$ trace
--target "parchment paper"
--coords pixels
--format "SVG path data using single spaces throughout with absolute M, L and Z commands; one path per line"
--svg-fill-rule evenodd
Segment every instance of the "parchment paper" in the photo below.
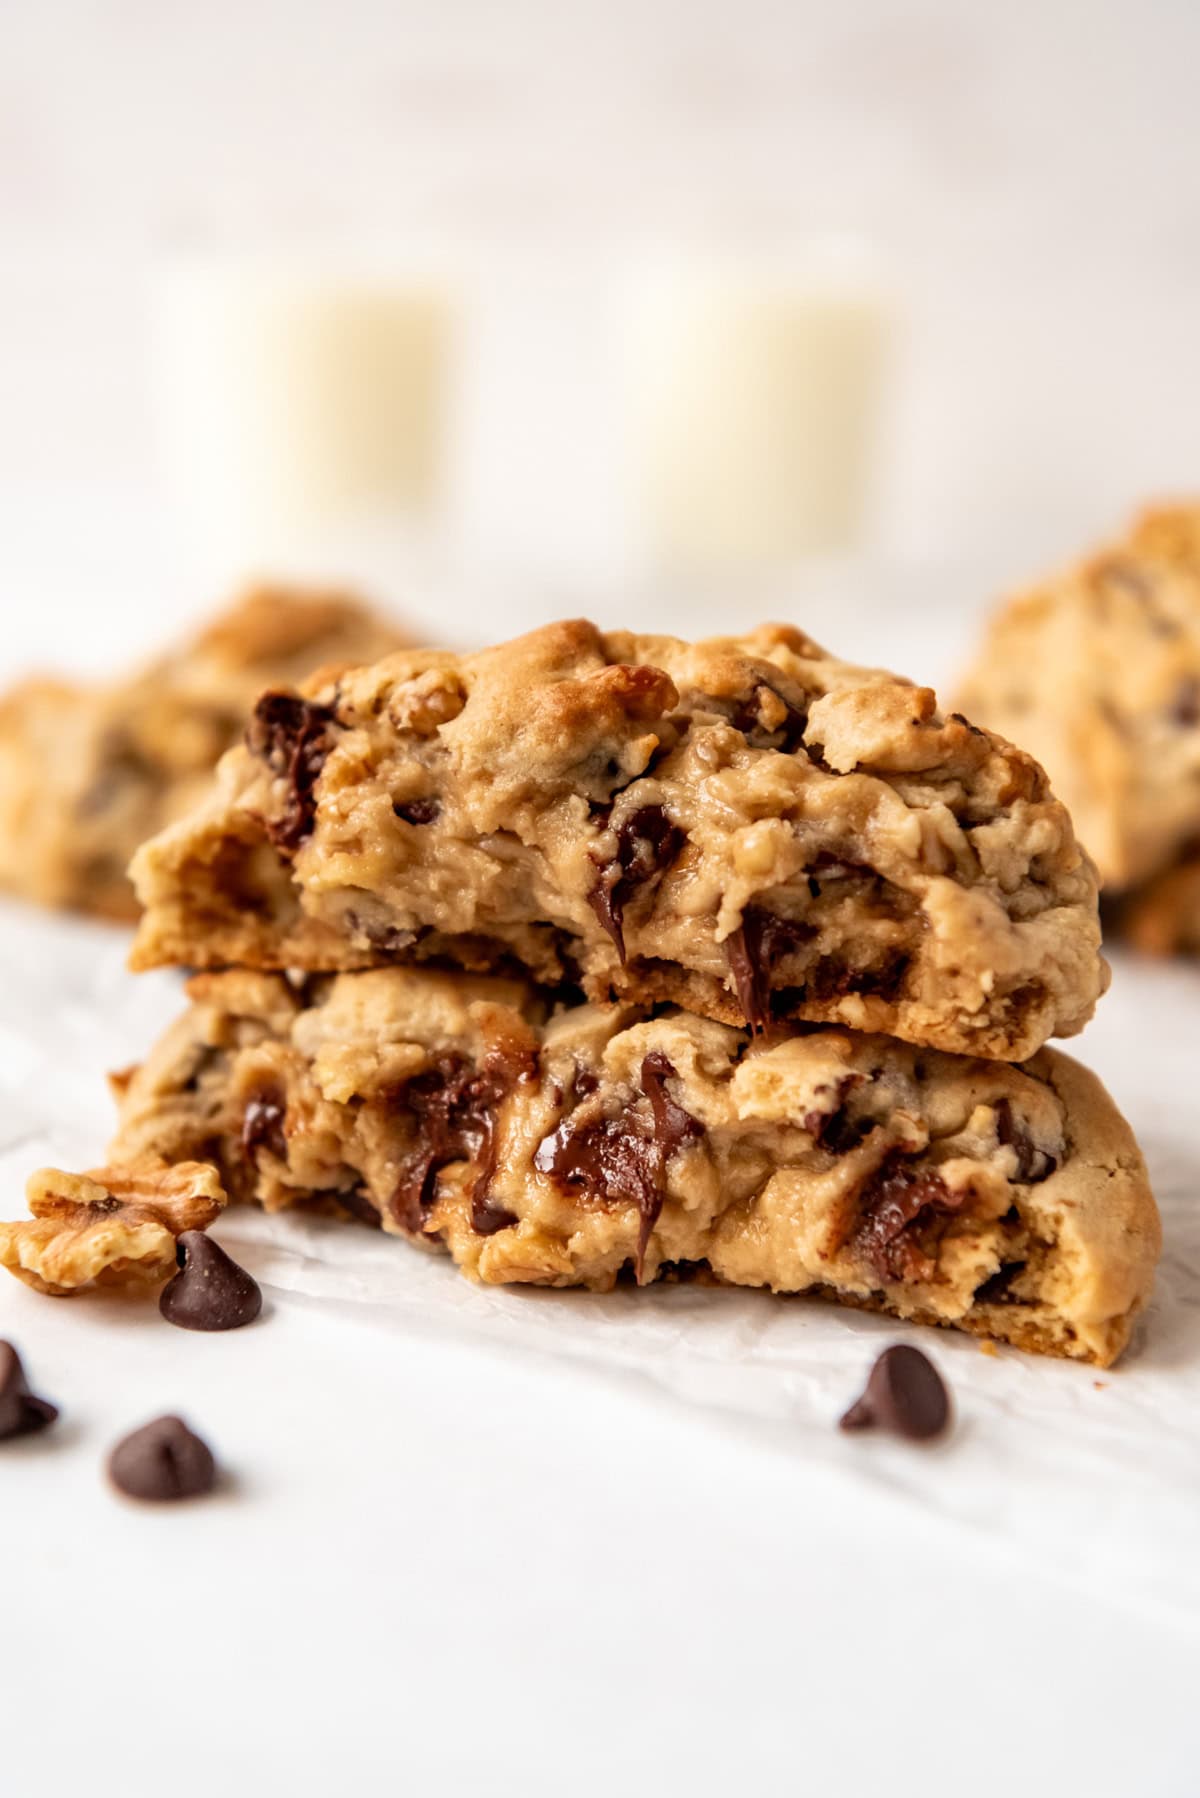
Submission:
M 847 1481 L 869 1481 L 943 1516 L 949 1529 L 986 1532 L 1030 1562 L 1118 1599 L 1200 1625 L 1200 1103 L 1193 1046 L 1200 1031 L 1200 972 L 1116 958 L 1114 986 L 1084 1037 L 1068 1047 L 1100 1072 L 1140 1134 L 1163 1214 L 1166 1245 L 1156 1296 L 1128 1358 L 1106 1373 L 1002 1350 L 994 1358 L 954 1333 L 914 1330 L 812 1301 L 680 1287 L 597 1295 L 475 1288 L 443 1261 L 358 1226 L 239 1210 L 224 1217 L 217 1232 L 283 1302 L 317 1304 L 362 1333 L 364 1355 L 385 1352 L 387 1331 L 423 1338 L 431 1355 L 449 1337 L 476 1343 L 480 1352 L 566 1357 L 588 1374 L 659 1391 L 771 1437 L 783 1452 L 835 1467 Z M 0 1213 L 24 1216 L 24 1175 L 46 1161 L 81 1169 L 101 1162 L 114 1117 L 103 1075 L 138 1058 L 183 1002 L 180 978 L 128 975 L 124 932 L 0 907 Z M 880 1346 L 897 1338 L 919 1341 L 941 1366 L 956 1398 L 956 1424 L 949 1441 L 925 1451 L 886 1439 L 842 1436 L 834 1426 Z

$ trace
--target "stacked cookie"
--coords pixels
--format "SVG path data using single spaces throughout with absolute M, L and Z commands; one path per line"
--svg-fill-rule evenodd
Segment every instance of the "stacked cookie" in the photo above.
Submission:
M 144 911 L 133 964 L 193 968 L 190 1009 L 139 1070 L 121 1078 L 115 1162 L 214 1162 L 229 1193 L 275 1208 L 318 1199 L 412 1241 L 444 1246 L 474 1280 L 608 1288 L 622 1275 L 643 1282 L 702 1269 L 722 1282 L 807 1292 L 1102 1364 L 1119 1354 L 1152 1281 L 1159 1224 L 1136 1143 L 1096 1079 L 1043 1043 L 1082 1028 L 1104 988 L 1094 872 L 1037 763 L 899 679 L 838 662 L 794 629 L 769 628 L 696 645 L 563 623 L 479 655 L 416 651 L 260 698 L 244 745 L 226 755 L 213 801 L 142 849 L 133 868 Z

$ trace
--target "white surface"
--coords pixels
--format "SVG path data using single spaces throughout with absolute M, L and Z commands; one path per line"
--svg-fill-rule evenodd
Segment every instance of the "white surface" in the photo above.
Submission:
M 1193 1075 L 1200 974 L 1124 964 L 1078 1052 L 1101 1071 L 1143 1136 L 1167 1216 L 1165 1277 L 1138 1353 L 1095 1388 L 1092 1372 L 1005 1354 L 994 1360 L 949 1336 L 925 1338 L 959 1397 L 957 1434 L 932 1454 L 833 1432 L 879 1342 L 906 1332 L 824 1308 L 692 1291 L 612 1297 L 477 1294 L 447 1269 L 346 1227 L 266 1239 L 252 1213 L 221 1224 L 268 1283 L 269 1312 L 252 1330 L 210 1339 L 169 1330 L 150 1306 L 40 1299 L 8 1281 L 0 1289 L 0 1332 L 19 1342 L 37 1388 L 64 1406 L 60 1429 L 1 1449 L 7 1535 L 0 1659 L 5 1795 L 249 1792 L 263 1778 L 294 1794 L 491 1791 L 504 1794 L 823 1789 L 923 1794 L 954 1783 L 978 1792 L 1192 1793 L 1200 1739 L 1193 1695 L 1200 1557 L 1200 1330 Z M 101 1072 L 134 1056 L 178 1003 L 173 977 L 127 977 L 119 935 L 5 908 L 0 915 L 0 1209 L 21 1212 L 20 1175 L 47 1157 L 96 1158 L 111 1122 Z M 122 1431 L 170 1407 L 207 1433 L 233 1478 L 220 1500 L 161 1516 L 128 1509 L 104 1488 L 102 1455 Z M 906 581 L 863 590 L 850 583 L 799 609 L 847 649 L 926 670 L 945 665 L 967 621 L 921 609 Z M 645 622 L 713 622 L 715 605 L 660 599 Z M 393 1299 L 385 1310 L 362 1302 L 364 1270 L 383 1266 Z M 483 605 L 458 619 L 464 634 L 487 626 Z

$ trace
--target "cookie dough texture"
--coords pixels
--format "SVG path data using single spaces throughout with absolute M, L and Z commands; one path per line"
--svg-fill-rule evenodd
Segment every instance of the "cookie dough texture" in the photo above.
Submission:
M 517 983 L 404 968 L 295 980 L 241 970 L 193 977 L 190 1008 L 140 1067 L 115 1079 L 121 1119 L 111 1158 L 212 1159 L 229 1194 L 274 1208 L 321 1202 L 402 1236 L 445 1248 L 473 1281 L 607 1289 L 624 1273 L 646 1281 L 702 1270 L 721 1283 L 818 1294 L 916 1321 L 955 1326 L 1030 1350 L 1107 1364 L 1119 1354 L 1149 1293 L 1160 1242 L 1158 1217 L 1134 1137 L 1095 1078 L 1063 1055 L 1044 1049 L 1023 1067 L 929 1051 L 831 1026 L 767 1038 L 670 1008 L 651 1018 L 631 1005 L 573 1004 L 549 1016 Z
M 138 845 L 199 802 L 221 754 L 240 736 L 257 695 L 270 682 L 300 679 L 322 664 L 373 660 L 404 641 L 400 631 L 348 597 L 331 592 L 260 588 L 250 591 L 196 636 L 128 679 L 108 686 L 87 686 L 47 677 L 31 677 L 0 698 L 0 886 L 36 902 L 132 920 L 138 912 L 125 869 Z
M 1012 1060 L 1084 1025 L 1108 979 L 1100 956 L 1095 874 L 1036 761 L 957 715 L 941 716 L 932 691 L 833 659 L 796 629 L 771 627 L 695 645 L 564 622 L 478 655 L 402 651 L 370 667 L 262 698 L 244 745 L 225 757 L 212 803 L 143 848 L 133 868 L 145 912 L 133 964 L 346 970 L 438 957 L 477 971 L 516 971 L 546 986 L 578 980 L 591 998 L 673 1003 L 728 1024 L 829 1021 L 951 1050 Z
M 973 718 L 1021 742 L 1045 766 L 1109 892 L 1122 895 L 1169 874 L 1200 837 L 1200 504 L 1152 508 L 1136 519 L 1126 536 L 1059 575 L 1009 600 L 994 619 L 960 697 Z M 1160 905 L 1176 908 L 1184 896 L 1179 885 L 1169 888 Z M 1190 927 L 1200 937 L 1199 912 Z

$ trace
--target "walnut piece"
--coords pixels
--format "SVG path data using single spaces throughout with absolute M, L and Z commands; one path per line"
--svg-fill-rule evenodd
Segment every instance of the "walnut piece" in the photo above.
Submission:
M 168 1166 L 161 1161 L 144 1160 L 124 1166 L 97 1169 L 83 1176 L 49 1168 L 32 1173 L 26 1186 L 31 1219 L 0 1223 L 0 1264 L 34 1289 L 53 1296 L 65 1296 L 96 1286 L 161 1285 L 176 1269 L 176 1238 L 186 1230 L 206 1230 L 228 1201 L 214 1166 L 194 1161 Z

